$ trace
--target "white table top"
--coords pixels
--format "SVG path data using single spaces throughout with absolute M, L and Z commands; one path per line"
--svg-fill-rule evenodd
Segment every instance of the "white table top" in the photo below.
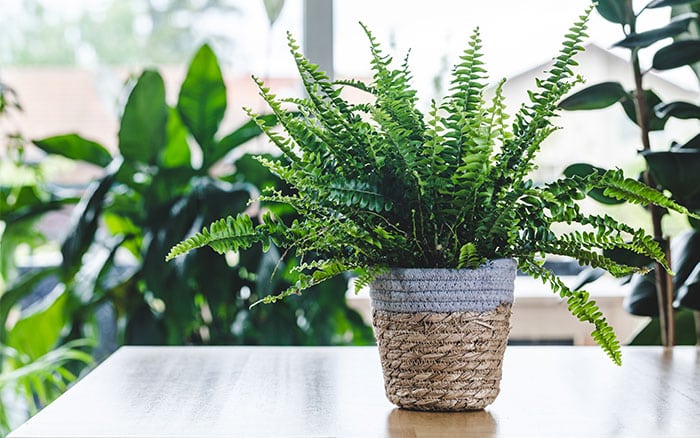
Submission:
M 657 348 L 625 348 L 622 368 L 614 366 L 597 347 L 509 347 L 506 353 L 501 394 L 494 404 L 483 411 L 463 413 L 426 413 L 398 410 L 385 399 L 377 350 L 372 347 L 287 348 L 283 347 L 123 347 L 71 389 L 9 436 L 13 438 L 40 437 L 274 437 L 340 436 L 371 437 L 700 437 L 700 348 L 681 346 L 670 352 Z

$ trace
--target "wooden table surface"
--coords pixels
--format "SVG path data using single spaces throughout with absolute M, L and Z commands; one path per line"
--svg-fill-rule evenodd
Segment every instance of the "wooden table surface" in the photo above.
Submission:
M 507 347 L 501 393 L 495 403 L 483 411 L 460 413 L 424 413 L 396 409 L 385 399 L 377 350 L 372 347 L 287 348 L 283 347 L 123 347 L 71 389 L 9 436 L 14 438 L 27 437 L 347 437 L 700 437 L 700 348 L 679 346 L 671 352 L 658 348 L 625 348 L 622 367 L 617 367 L 596 347 Z

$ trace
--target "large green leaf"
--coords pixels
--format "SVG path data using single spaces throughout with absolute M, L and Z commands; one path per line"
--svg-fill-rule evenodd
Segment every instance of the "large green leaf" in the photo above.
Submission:
M 700 231 L 688 230 L 671 239 L 671 265 L 676 274 L 672 279 L 674 288 L 674 307 L 689 307 L 697 310 L 700 306 Z M 630 283 L 631 292 L 625 301 L 625 308 L 633 315 L 658 317 L 658 301 L 654 270 L 642 276 L 636 274 Z
M 204 45 L 198 50 L 191 63 L 186 78 L 183 83 L 180 91 L 177 106 L 183 122 L 188 128 L 202 149 L 204 166 L 214 164 L 211 156 L 216 144 L 215 137 L 227 106 L 226 89 L 216 55 L 208 45 Z
M 656 93 L 651 90 L 645 90 L 645 101 L 649 118 L 649 125 L 648 127 L 650 131 L 659 131 L 664 129 L 668 116 L 663 118 L 658 117 L 654 112 L 654 108 L 662 103 L 661 99 Z M 621 100 L 620 102 L 628 118 L 638 125 L 635 108 L 635 102 L 633 98 Z
M 125 239 L 121 236 L 119 237 L 113 237 L 92 245 L 84 257 L 79 270 L 76 274 L 74 281 L 68 282 L 68 287 L 73 297 L 77 298 L 84 306 L 97 300 L 104 294 L 105 290 L 101 288 L 98 280 L 101 274 L 111 269 L 114 264 L 114 258 L 117 251 Z
M 676 275 L 672 278 L 677 287 L 685 282 L 700 261 L 700 232 L 693 230 L 686 230 L 671 239 L 671 265 Z
M 673 37 L 687 31 L 690 23 L 697 20 L 697 14 L 693 13 L 675 17 L 670 23 L 663 27 L 643 32 L 630 34 L 622 40 L 617 42 L 613 46 L 629 48 L 642 48 L 647 47 L 654 43 L 663 39 Z
M 576 163 L 568 166 L 564 171 L 564 175 L 568 177 L 575 176 L 579 176 L 584 177 L 594 173 L 602 174 L 606 170 L 586 163 Z M 604 189 L 594 188 L 587 193 L 593 199 L 603 204 L 610 205 L 615 205 L 624 203 L 624 201 L 609 197 L 603 194 Z
M 671 8 L 671 17 L 682 15 L 691 12 L 693 12 L 700 15 L 700 3 L 694 1 L 694 3 L 678 5 Z M 674 37 L 674 40 L 696 39 L 700 39 L 700 22 L 696 21 L 690 24 L 687 34 L 682 34 Z M 700 63 L 695 63 L 690 66 L 692 69 L 696 77 L 700 78 Z
M 163 80 L 159 73 L 155 71 L 146 70 L 140 77 L 130 95 L 125 106 L 118 135 L 119 143 L 119 149 L 125 160 L 151 164 L 155 162 L 160 152 L 165 145 L 167 118 L 167 107 L 165 99 L 165 89 Z
M 652 68 L 659 70 L 668 70 L 692 64 L 700 61 L 700 40 L 680 40 L 658 50 L 654 56 L 652 63 Z
M 677 200 L 691 208 L 696 208 L 696 206 L 686 204 L 700 194 L 700 150 L 694 149 L 681 149 L 672 151 L 647 151 L 642 154 L 645 159 L 653 177 L 662 188 L 668 190 L 672 193 L 673 198 Z
M 254 121 L 249 120 L 234 131 L 224 137 L 212 148 L 209 158 L 212 164 L 224 157 L 237 147 L 260 135 L 262 132 L 258 125 Z M 260 116 L 259 120 L 263 121 L 266 126 L 274 126 L 278 120 L 273 114 Z
M 47 201 L 49 197 L 47 192 L 42 191 L 37 185 L 31 184 L 26 185 L 14 186 L 0 186 L 0 218 L 4 221 L 11 215 L 27 207 L 39 205 Z
M 103 167 L 107 166 L 112 160 L 110 153 L 101 145 L 93 141 L 88 140 L 76 134 L 66 134 L 33 141 L 36 146 L 48 153 L 59 155 L 75 160 L 80 160 Z
M 675 320 L 676 334 L 675 345 L 696 345 L 697 340 L 694 316 L 692 311 L 688 310 L 675 311 Z M 636 335 L 629 345 L 633 346 L 656 345 L 661 345 L 661 334 L 659 317 L 655 317 L 640 331 Z
M 610 106 L 620 101 L 629 97 L 628 93 L 624 89 L 618 82 L 605 82 L 593 85 L 575 93 L 569 96 L 559 103 L 559 107 L 566 110 L 591 110 L 605 108 Z
M 194 173 L 191 170 L 184 168 L 160 168 L 156 174 L 152 176 L 148 184 L 140 189 L 140 193 L 143 197 L 143 208 L 146 214 L 148 223 L 152 225 L 157 223 L 160 226 L 167 226 L 168 217 L 164 216 L 171 203 L 175 201 L 188 192 L 190 181 Z
M 700 310 L 700 231 L 694 230 L 687 230 L 673 238 L 671 242 L 671 248 L 672 266 L 676 274 L 673 278 L 674 285 L 676 290 L 674 307 L 688 307 L 696 310 Z
M 658 316 L 659 313 L 654 270 L 648 273 L 643 275 L 634 274 L 630 283 L 630 288 L 631 292 L 624 302 L 625 309 L 631 314 L 639 316 Z
M 674 307 L 683 307 L 692 309 L 700 312 L 700 264 L 699 262 L 677 291 L 676 299 L 674 302 Z
M 187 137 L 188 133 L 180 118 L 178 111 L 173 108 L 169 108 L 169 114 L 167 126 L 167 143 L 161 154 L 160 161 L 164 167 L 170 168 L 183 167 L 189 167 L 191 163 L 191 155 L 189 145 L 187 141 Z
M 18 248 L 25 245 L 32 249 L 36 248 L 46 243 L 46 237 L 36 228 L 37 220 L 30 220 L 28 221 L 16 222 L 12 224 L 6 224 L 5 228 L 0 235 L 0 280 L 4 283 L 8 283 L 14 281 L 18 273 L 16 254 Z M 0 286 L 0 294 L 3 290 Z
M 60 284 L 40 302 L 26 310 L 14 326 L 9 329 L 5 338 L 7 345 L 25 353 L 32 359 L 36 359 L 50 351 L 57 343 L 64 328 L 69 321 L 68 309 L 69 295 Z
M 687 102 L 677 101 L 675 102 L 665 103 L 654 108 L 657 116 L 661 118 L 670 117 L 681 119 L 700 119 L 700 107 Z
M 624 0 L 598 0 L 597 3 L 596 8 L 602 17 L 611 22 L 622 24 L 629 24 L 634 15 L 634 11 L 627 9 L 627 2 Z

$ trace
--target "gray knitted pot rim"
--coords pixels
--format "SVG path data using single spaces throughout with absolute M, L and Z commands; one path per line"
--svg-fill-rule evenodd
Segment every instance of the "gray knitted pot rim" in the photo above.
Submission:
M 395 312 L 484 312 L 493 310 L 503 303 L 512 303 L 516 266 L 515 259 L 497 259 L 488 262 L 476 269 L 437 269 L 403 268 L 392 269 L 389 273 L 378 276 L 370 285 L 371 306 L 376 310 Z
M 440 280 L 447 280 L 452 279 L 461 280 L 476 276 L 483 276 L 484 274 L 493 270 L 514 270 L 517 266 L 516 260 L 509 258 L 487 260 L 483 265 L 476 269 L 457 269 L 435 268 L 391 268 L 389 272 L 378 276 L 377 279 L 400 279 L 420 281 L 429 281 L 435 277 L 426 275 L 426 273 L 436 272 L 440 272 Z

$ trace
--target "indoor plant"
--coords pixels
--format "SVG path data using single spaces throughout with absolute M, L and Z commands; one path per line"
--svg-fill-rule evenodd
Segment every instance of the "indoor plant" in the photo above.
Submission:
M 583 214 L 575 203 L 593 188 L 603 188 L 608 196 L 643 204 L 654 203 L 680 211 L 685 209 L 644 184 L 623 177 L 619 171 L 563 178 L 538 188 L 527 178 L 540 144 L 555 129 L 550 121 L 562 96 L 580 79 L 572 73 L 573 55 L 579 51 L 589 10 L 571 29 L 555 62 L 510 125 L 506 124 L 501 81 L 490 104 L 484 101 L 485 78 L 478 29 L 452 72 L 451 92 L 441 104 L 433 102 L 427 117 L 416 108 L 416 93 L 411 87 L 407 59 L 395 70 L 368 29 L 374 76 L 371 84 L 355 81 L 331 82 L 325 74 L 301 55 L 293 37 L 288 42 L 309 97 L 304 99 L 278 99 L 256 78 L 260 91 L 285 131 L 274 130 L 260 120 L 260 126 L 283 153 L 282 160 L 259 159 L 297 191 L 290 196 L 270 190 L 261 199 L 287 203 L 299 211 L 300 219 L 288 224 L 268 213 L 258 227 L 244 214 L 220 220 L 170 250 L 167 260 L 207 244 L 220 253 L 262 243 L 266 249 L 273 244 L 301 254 L 305 261 L 297 267 L 299 279 L 291 289 L 262 300 L 270 303 L 349 270 L 358 273 L 356 288 L 371 284 L 376 328 L 390 400 L 400 406 L 428 410 L 456 410 L 482 408 L 497 395 L 516 264 L 522 270 L 546 282 L 567 301 L 573 315 L 594 325 L 593 337 L 616 363 L 620 363 L 620 348 L 613 331 L 586 292 L 571 290 L 541 264 L 543 254 L 571 255 L 581 263 L 605 268 L 615 275 L 624 275 L 639 268 L 618 264 L 595 251 L 601 248 L 621 247 L 663 261 L 663 253 L 651 237 L 610 218 Z M 351 104 L 341 97 L 342 86 L 359 87 L 374 98 L 370 103 Z M 412 283 L 425 301 L 395 311 L 390 305 L 402 303 L 410 291 L 390 292 Z M 552 224 L 581 224 L 590 230 L 554 233 Z M 405 354 L 393 351 L 391 341 L 411 347 Z M 444 343 L 436 344 L 431 328 L 437 330 Z M 285 112 L 283 104 L 293 104 L 297 112 Z M 504 335 L 492 346 L 486 344 L 497 334 Z M 469 289 L 480 282 L 485 288 L 482 292 Z M 504 271 L 505 278 L 491 276 L 492 271 Z M 437 349 L 430 354 L 424 350 L 428 343 Z M 448 291 L 422 290 L 430 285 Z M 403 377 L 409 376 L 411 387 L 404 387 Z M 434 315 L 432 303 L 443 304 Z M 486 385 L 485 389 L 474 389 L 473 383 Z M 402 318 L 409 326 L 399 328 Z M 400 355 L 409 360 L 397 363 Z M 428 277 L 419 277 L 426 268 Z
M 559 105 L 563 110 L 596 110 L 619 104 L 629 119 L 637 125 L 640 149 L 638 153 L 644 158 L 646 166 L 639 178 L 651 186 L 669 193 L 671 198 L 695 211 L 700 211 L 700 134 L 696 132 L 664 148 L 653 134 L 663 131 L 670 132 L 667 122 L 673 118 L 679 120 L 700 120 L 700 106 L 686 101 L 663 101 L 663 95 L 649 88 L 649 73 L 690 67 L 700 80 L 700 2 L 660 0 L 652 0 L 636 11 L 631 0 L 599 0 L 597 9 L 601 16 L 611 23 L 620 24 L 624 37 L 613 46 L 628 49 L 630 57 L 630 78 L 634 78 L 634 87 L 628 90 L 620 82 L 610 81 L 590 85 L 565 98 Z M 689 217 L 689 225 L 693 228 L 669 239 L 669 223 L 664 224 L 665 211 L 661 208 L 649 208 L 648 213 L 655 238 L 667 249 L 667 259 L 677 275 L 672 278 L 663 268 L 655 268 L 652 261 L 624 251 L 609 251 L 609 256 L 623 263 L 649 265 L 652 269 L 648 274 L 628 277 L 630 293 L 625 302 L 625 308 L 634 315 L 655 317 L 635 338 L 633 343 L 658 343 L 667 346 L 677 344 L 696 344 L 700 318 L 700 222 Z M 661 8 L 672 8 L 670 21 L 662 27 L 641 31 L 639 23 L 648 14 Z M 566 168 L 565 173 L 584 174 L 599 171 L 589 163 L 576 163 Z M 581 285 L 598 278 L 604 273 L 591 269 L 581 272 Z M 593 192 L 588 195 L 604 204 L 614 204 L 618 201 Z M 644 52 L 653 52 L 650 65 L 644 68 L 639 55 Z M 671 36 L 675 41 L 660 47 L 657 43 L 668 40 Z

